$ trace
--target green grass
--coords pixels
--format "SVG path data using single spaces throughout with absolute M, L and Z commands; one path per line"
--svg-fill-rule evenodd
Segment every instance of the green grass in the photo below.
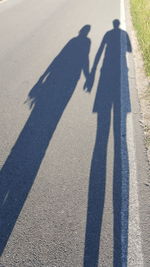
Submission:
M 131 6 L 131 15 L 132 13 L 133 24 L 136 30 L 137 34 L 137 36 L 140 46 L 141 47 L 144 60 L 145 70 L 147 75 L 150 77 L 150 0 L 130 0 Z

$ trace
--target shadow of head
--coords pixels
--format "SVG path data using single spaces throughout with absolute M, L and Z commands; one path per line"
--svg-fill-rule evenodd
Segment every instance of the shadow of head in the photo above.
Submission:
M 88 34 L 91 28 L 91 26 L 89 25 L 85 25 L 85 26 L 81 28 L 79 32 L 79 36 L 86 37 L 87 37 Z
M 114 19 L 116 20 L 113 20 L 113 25 L 114 29 L 118 29 L 120 25 L 120 21 L 118 19 Z

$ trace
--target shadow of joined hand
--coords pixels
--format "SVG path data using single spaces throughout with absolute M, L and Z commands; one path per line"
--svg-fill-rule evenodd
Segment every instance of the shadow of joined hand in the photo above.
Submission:
M 95 75 L 93 71 L 89 74 L 89 75 L 84 84 L 84 87 L 83 87 L 85 91 L 90 93 L 92 89 L 94 81 L 94 79 Z

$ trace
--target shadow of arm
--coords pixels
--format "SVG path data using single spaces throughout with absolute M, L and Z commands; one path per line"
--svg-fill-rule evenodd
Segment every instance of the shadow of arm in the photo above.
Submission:
M 130 39 L 127 33 L 126 33 L 127 47 L 127 52 L 131 53 L 132 52 L 132 48 L 131 44 Z
M 96 71 L 97 67 L 98 64 L 104 49 L 106 43 L 105 41 L 105 37 L 104 37 L 99 48 L 95 57 L 94 63 L 90 74 L 89 77 L 86 82 L 84 86 L 84 89 L 88 88 L 86 89 L 88 90 L 86 91 L 91 92 L 94 82 L 95 76 Z
M 90 40 L 87 41 L 89 41 L 87 46 L 87 50 L 86 48 L 87 52 L 86 50 L 85 58 L 83 66 L 83 71 L 86 79 L 88 79 L 89 75 L 89 53 L 91 44 Z

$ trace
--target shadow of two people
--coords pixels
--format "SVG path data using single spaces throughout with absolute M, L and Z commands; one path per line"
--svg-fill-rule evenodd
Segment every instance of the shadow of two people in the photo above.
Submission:
M 99 82 L 93 111 L 98 113 L 97 133 L 90 174 L 87 216 L 85 243 L 84 266 L 91 267 L 97 266 L 98 262 L 101 226 L 104 203 L 106 172 L 106 161 L 108 137 L 110 128 L 110 113 L 113 106 L 114 110 L 114 138 L 115 142 L 114 149 L 114 173 L 113 177 L 114 183 L 113 193 L 114 197 L 113 203 L 114 209 L 114 257 L 117 267 L 121 261 L 121 221 L 120 219 L 121 207 L 119 203 L 121 198 L 121 164 L 120 149 L 121 145 L 120 136 L 120 59 L 121 50 L 120 43 L 120 38 L 122 30 L 119 27 L 119 21 L 114 20 L 114 29 L 106 33 L 96 55 L 91 74 L 89 74 L 89 62 L 90 40 L 87 36 L 90 30 L 90 25 L 84 26 L 80 31 L 78 36 L 70 40 L 50 65 L 34 87 L 30 91 L 27 101 L 32 111 L 26 123 L 8 157 L 2 168 L 0 175 L 0 208 L 1 220 L 0 249 L 1 255 L 7 242 L 33 183 L 45 154 L 50 141 L 64 110 L 72 95 L 83 70 L 87 81 L 85 87 L 87 86 L 89 92 L 91 89 L 98 62 L 104 49 L 105 49 L 105 54 Z M 127 51 L 131 52 L 131 48 L 128 36 L 128 48 L 124 54 L 124 58 Z M 127 67 L 125 71 L 127 75 Z M 93 80 L 90 85 L 88 84 Z

